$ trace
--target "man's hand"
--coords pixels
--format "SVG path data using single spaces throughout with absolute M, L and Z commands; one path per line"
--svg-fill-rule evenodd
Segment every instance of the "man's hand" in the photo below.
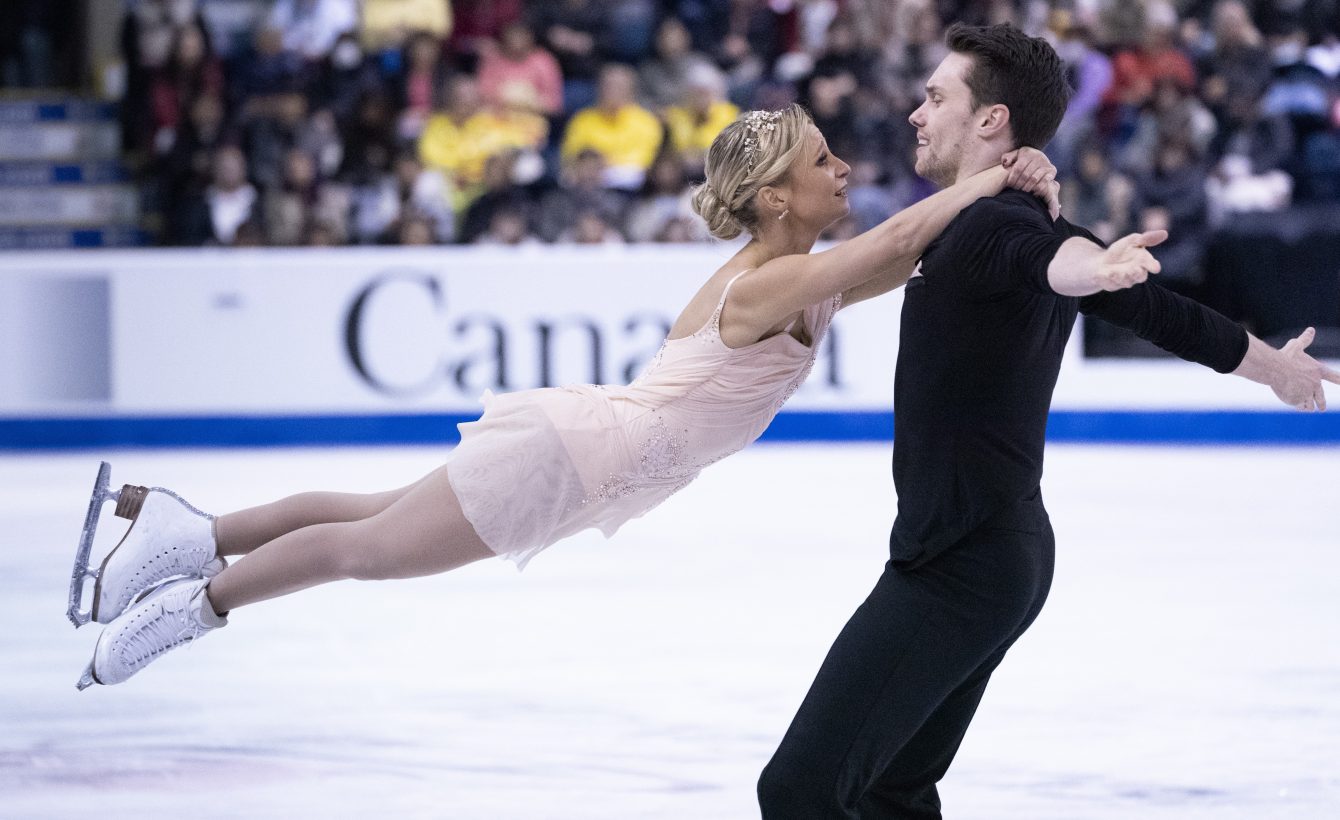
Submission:
M 1145 281 L 1149 274 L 1161 272 L 1161 265 L 1147 249 L 1167 240 L 1168 234 L 1164 229 L 1126 235 L 1113 243 L 1104 251 L 1098 265 L 1095 283 L 1102 291 L 1114 291 L 1124 289 Z
M 1277 352 L 1275 365 L 1269 383 L 1271 388 L 1282 402 L 1303 411 L 1324 411 L 1327 407 L 1323 381 L 1340 384 L 1340 373 L 1320 363 L 1304 351 L 1315 339 L 1315 330 L 1309 326 L 1297 337 L 1289 341 Z
M 1167 231 L 1157 230 L 1131 234 L 1119 239 L 1106 249 L 1084 237 L 1071 237 L 1060 246 L 1048 266 L 1048 282 L 1053 291 L 1063 296 L 1082 297 L 1105 291 L 1117 291 L 1145 281 L 1150 273 L 1158 273 L 1162 267 L 1146 249 L 1167 239 Z
M 1005 185 L 1034 194 L 1047 204 L 1051 218 L 1055 220 L 1060 216 L 1059 184 L 1055 180 L 1057 170 L 1043 152 L 1025 146 L 1003 155 L 1001 166 L 1009 170 Z

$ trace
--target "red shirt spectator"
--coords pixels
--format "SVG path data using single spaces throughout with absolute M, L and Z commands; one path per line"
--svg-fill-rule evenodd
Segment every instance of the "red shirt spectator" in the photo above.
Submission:
M 1195 90 L 1196 84 L 1196 72 L 1190 59 L 1174 45 L 1172 29 L 1161 22 L 1150 22 L 1142 47 L 1120 50 L 1113 59 L 1113 80 L 1104 99 L 1105 105 L 1117 105 L 1140 106 L 1151 99 L 1159 82 L 1166 79 L 1171 80 L 1183 91 Z
M 150 100 L 156 153 L 166 153 L 171 149 L 177 128 L 181 125 L 187 111 L 197 98 L 207 95 L 221 97 L 224 90 L 224 76 L 219 60 L 209 53 L 207 41 L 201 29 L 196 25 L 188 25 L 179 30 L 168 65 L 154 73 L 150 86 Z
M 541 113 L 552 115 L 562 111 L 562 75 L 556 58 L 545 49 L 536 45 L 534 32 L 525 23 L 517 22 L 508 25 L 503 31 L 500 43 L 487 42 L 482 48 L 478 74 L 482 95 L 489 104 L 500 107 L 507 98 L 515 98 L 517 86 L 521 86 L 520 92 L 524 97 L 538 100 Z

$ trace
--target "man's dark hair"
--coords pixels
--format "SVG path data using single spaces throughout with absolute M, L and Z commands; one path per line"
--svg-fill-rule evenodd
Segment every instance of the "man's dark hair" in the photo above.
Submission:
M 956 23 L 946 31 L 946 43 L 952 51 L 970 56 L 973 62 L 964 79 L 971 93 L 973 110 L 985 105 L 1001 104 L 1009 108 L 1011 125 L 1016 147 L 1043 148 L 1055 133 L 1065 112 L 1071 93 L 1062 62 L 1051 45 L 1041 38 L 1030 37 L 1008 24 L 980 27 Z

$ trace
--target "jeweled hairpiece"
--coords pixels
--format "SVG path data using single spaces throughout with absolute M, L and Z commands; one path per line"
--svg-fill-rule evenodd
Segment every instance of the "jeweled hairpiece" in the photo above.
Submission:
M 748 113 L 744 118 L 744 122 L 748 131 L 744 144 L 746 164 L 749 170 L 753 171 L 760 145 L 760 138 L 762 134 L 774 130 L 782 115 L 782 111 L 772 111 L 756 110 Z

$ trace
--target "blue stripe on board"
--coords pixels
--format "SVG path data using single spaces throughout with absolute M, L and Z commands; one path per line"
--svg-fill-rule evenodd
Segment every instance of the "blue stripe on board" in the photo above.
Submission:
M 43 162 L 0 162 L 0 185 L 12 187 L 46 187 L 56 185 L 83 184 L 109 184 L 127 182 L 130 178 L 128 168 L 116 161 L 95 161 L 84 163 Z
M 20 227 L 0 228 L 0 250 L 57 250 L 144 246 L 150 243 L 150 235 L 141 229 L 124 227 L 102 228 Z
M 116 103 L 77 99 L 59 100 L 0 100 L 0 124 L 27 124 L 57 122 L 113 122 L 117 116 Z
M 475 417 L 456 414 L 424 414 L 420 415 L 152 417 L 0 419 L 0 450 L 48 450 L 106 448 L 234 447 L 328 445 L 355 445 L 454 444 L 460 439 L 455 425 Z M 1059 411 L 1051 414 L 1047 438 L 1054 442 L 1139 444 L 1270 445 L 1340 445 L 1340 413 L 1308 414 L 1301 413 L 1196 411 Z M 779 415 L 762 439 L 766 441 L 889 441 L 892 436 L 892 416 L 884 412 L 790 412 Z

